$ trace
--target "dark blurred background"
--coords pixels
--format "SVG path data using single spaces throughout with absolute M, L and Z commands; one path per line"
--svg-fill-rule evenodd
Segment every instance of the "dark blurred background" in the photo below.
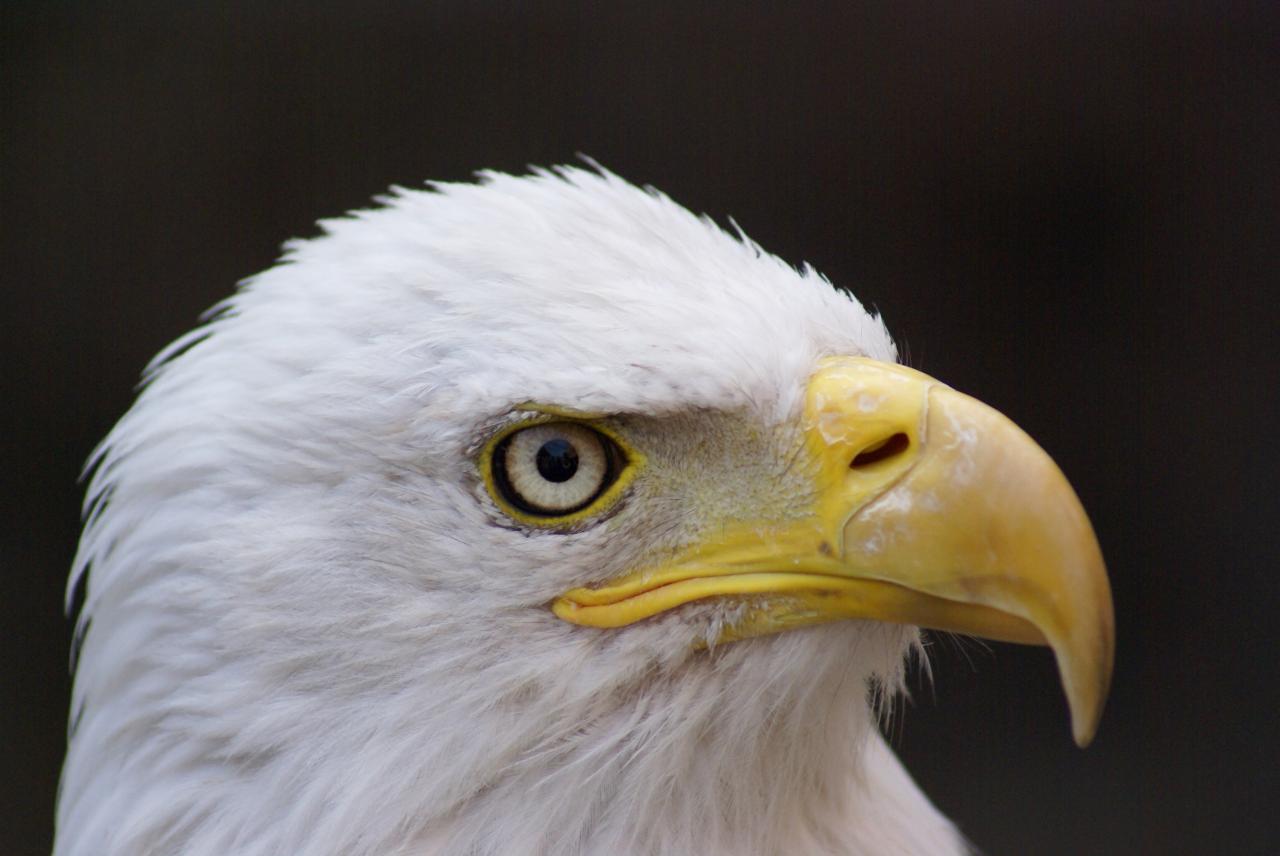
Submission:
M 584 152 L 634 182 L 653 184 L 694 210 L 736 220 L 759 242 L 792 262 L 806 260 L 883 312 L 914 364 L 1008 412 L 1056 457 L 1090 511 L 1111 569 L 1120 635 L 1113 694 L 1094 746 L 1075 749 L 1051 656 L 1044 649 L 935 643 L 933 686 L 917 675 L 914 698 L 894 725 L 894 742 L 927 792 L 989 854 L 1260 854 L 1280 851 L 1276 670 L 1277 574 L 1277 170 L 1280 3 L 953 3 L 643 4 L 353 3 L 4 3 L 0 6 L 0 150 L 3 334 L 3 666 L 0 854 L 47 853 L 69 685 L 62 586 L 78 533 L 79 470 L 89 451 L 130 403 L 141 366 L 243 278 L 271 264 L 283 239 L 314 233 L 314 220 L 363 205 L 392 183 L 467 179 L 474 170 L 567 162 Z

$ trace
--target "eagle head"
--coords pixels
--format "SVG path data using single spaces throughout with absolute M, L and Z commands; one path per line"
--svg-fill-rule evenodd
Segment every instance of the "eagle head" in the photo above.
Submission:
M 1052 647 L 1081 744 L 1093 734 L 1111 673 L 1112 617 L 1106 574 L 1089 522 L 1061 473 L 1030 439 L 994 410 L 898 362 L 883 322 L 809 268 L 793 269 L 748 240 L 607 172 L 569 168 L 394 192 L 377 208 L 324 223 L 321 237 L 289 243 L 283 257 L 155 359 L 138 400 L 96 452 L 86 524 L 71 584 L 85 586 L 70 745 L 59 800 L 57 854 L 311 855 L 546 854 L 962 853 L 963 840 L 912 783 L 877 733 L 877 712 L 897 694 L 923 627 Z

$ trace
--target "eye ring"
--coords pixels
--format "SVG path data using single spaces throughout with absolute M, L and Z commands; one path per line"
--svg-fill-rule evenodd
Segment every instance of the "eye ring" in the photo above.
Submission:
M 615 502 L 634 475 L 637 463 L 644 459 L 632 450 L 611 430 L 577 420 L 547 419 L 519 425 L 493 437 L 482 454 L 480 464 L 486 487 L 502 511 L 520 522 L 537 526 L 562 526 L 601 513 Z

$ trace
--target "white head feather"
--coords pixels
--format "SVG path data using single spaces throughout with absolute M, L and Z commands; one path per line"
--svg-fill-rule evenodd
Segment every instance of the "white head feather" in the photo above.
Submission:
M 822 355 L 855 353 L 892 361 L 896 352 L 881 322 L 810 269 L 796 271 L 750 242 L 605 172 L 565 169 L 522 177 L 485 173 L 478 184 L 395 191 L 381 208 L 324 223 L 323 237 L 289 244 L 283 262 L 248 282 L 211 320 L 157 357 L 146 388 L 97 453 L 89 517 L 72 578 L 87 580 L 72 737 L 60 794 L 56 852 L 62 856 L 279 854 L 960 853 L 959 837 L 912 784 L 877 734 L 870 684 L 894 693 L 917 632 L 870 622 L 848 622 L 697 651 L 734 606 L 697 603 L 617 632 L 574 626 L 553 617 L 546 604 L 565 589 L 623 571 L 644 556 L 688 542 L 709 505 L 728 501 L 712 487 L 736 449 L 707 426 L 759 426 L 771 438 L 797 417 L 805 382 Z M 504 520 L 476 476 L 475 453 L 484 436 L 526 401 L 632 416 L 672 435 L 705 430 L 693 478 L 636 495 L 606 521 L 571 532 L 527 531 Z

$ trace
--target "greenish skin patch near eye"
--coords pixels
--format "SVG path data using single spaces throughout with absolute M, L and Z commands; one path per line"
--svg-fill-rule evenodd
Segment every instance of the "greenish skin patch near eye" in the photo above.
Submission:
M 507 426 L 493 435 L 483 447 L 477 463 L 487 492 L 502 512 L 514 520 L 526 526 L 543 529 L 566 529 L 604 513 L 614 506 L 647 464 L 647 457 L 605 421 L 605 414 L 589 413 L 553 406 L 525 404 L 518 407 L 518 411 L 536 413 L 534 417 Z M 550 516 L 530 514 L 512 506 L 503 496 L 497 486 L 493 470 L 494 452 L 505 439 L 517 432 L 533 426 L 567 422 L 585 427 L 602 435 L 610 440 L 622 451 L 623 465 L 616 479 L 587 506 L 569 514 Z

